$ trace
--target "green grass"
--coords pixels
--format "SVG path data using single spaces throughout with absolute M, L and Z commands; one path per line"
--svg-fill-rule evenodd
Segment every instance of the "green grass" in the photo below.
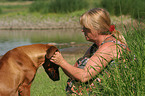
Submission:
M 34 12 L 37 11 L 35 12 L 48 13 L 66 13 L 73 12 L 79 10 L 85 9 L 88 8 L 88 4 L 87 0 L 47 0 L 43 1 L 39 0 L 31 4 L 30 9 L 29 7 L 30 12 Z
M 66 84 L 66 82 L 68 78 L 62 71 L 60 68 L 59 72 L 60 70 L 60 79 L 59 81 L 55 81 L 55 82 L 50 79 L 44 71 L 44 70 L 41 66 L 37 72 L 36 76 L 33 83 L 32 82 L 31 92 L 31 96 L 65 96 L 66 94 L 65 90 Z M 78 57 L 79 57 L 83 54 L 79 54 L 79 52 L 77 56 L 73 55 L 69 55 L 69 54 L 67 55 L 63 54 L 64 58 L 71 64 L 74 64 Z
M 102 81 L 102 83 L 94 82 L 96 88 L 94 89 L 93 90 L 93 94 L 97 95 L 98 96 L 144 96 L 145 94 L 145 76 L 144 78 L 145 70 L 145 65 L 144 67 L 145 61 L 145 44 L 145 39 L 144 41 L 145 35 L 144 36 L 145 29 L 144 29 L 136 28 L 138 29 L 133 29 L 126 31 L 126 35 L 125 35 L 128 45 L 131 50 L 131 53 L 123 52 L 122 58 L 124 58 L 125 59 L 121 60 L 116 59 L 115 62 L 115 66 L 113 66 L 109 69 L 111 70 L 106 69 L 104 69 L 109 71 L 107 72 L 111 74 L 109 78 L 108 78 L 107 74 L 104 74 L 103 77 L 100 73 L 97 77 L 103 78 Z M 65 96 L 65 91 L 64 91 L 66 84 L 67 77 L 66 77 L 62 71 L 63 70 L 60 70 L 61 80 L 56 82 L 51 81 L 46 74 L 43 69 L 39 69 L 41 70 L 38 70 L 36 77 L 32 85 L 32 87 L 31 92 L 32 96 Z M 74 55 L 64 55 L 64 57 L 70 64 L 74 64 L 74 63 L 82 54 L 78 56 L 78 54 Z M 135 58 L 134 60 L 134 56 L 135 54 Z M 86 92 L 83 94 L 87 94 Z M 108 67 L 110 66 L 109 64 Z M 103 73 L 105 72 L 104 70 Z
M 18 1 L 14 1 L 16 2 L 0 2 L 1 16 L 3 14 L 16 13 L 24 11 L 26 11 L 29 7 L 32 2 L 33 1 L 20 1 L 22 2 Z
M 114 1 L 106 0 L 88 0 L 90 1 L 84 0 L 47 0 L 43 1 L 39 0 L 33 1 L 18 1 L 12 0 L 15 2 L 0 2 L 0 11 L 1 15 L 4 14 L 24 12 L 27 11 L 27 14 L 34 13 L 32 12 L 37 12 L 41 14 L 42 16 L 42 13 L 48 14 L 49 13 L 57 13 L 59 17 L 59 14 L 65 14 L 64 16 L 69 13 L 71 13 L 76 11 L 87 10 L 96 7 L 102 7 L 108 10 L 111 15 L 118 15 L 116 16 L 125 15 L 130 15 L 135 18 L 138 19 L 144 19 L 145 17 L 145 1 L 143 0 L 134 0 L 134 2 L 131 1 L 133 0 L 127 0 L 129 1 L 123 0 L 112 0 Z M 83 13 L 76 13 L 80 15 Z M 128 6 L 129 5 L 131 6 Z
M 107 0 L 102 0 L 101 4 L 103 8 L 107 9 L 110 13 L 110 14 L 117 15 L 119 16 L 123 14 L 124 15 L 130 15 L 134 18 L 139 19 L 145 19 L 145 1 L 143 0 L 126 0 L 128 1 L 124 0 L 111 0 L 113 1 Z
M 60 76 L 61 80 L 59 81 L 55 81 L 55 82 L 51 80 L 50 79 L 44 71 L 45 70 L 41 67 L 37 72 L 37 73 L 36 77 L 32 85 L 31 92 L 31 96 L 65 96 L 65 89 L 64 91 L 66 83 L 65 82 L 67 81 L 67 77 L 62 73 L 62 70 L 60 70 Z M 59 94 L 61 95 L 56 95 Z
M 122 62 L 118 64 L 121 66 L 114 66 L 110 71 L 109 69 L 110 77 L 111 78 L 104 78 L 101 84 L 101 86 L 97 83 L 99 82 L 94 82 L 96 87 L 93 91 L 93 93 L 98 95 L 99 96 L 144 96 L 145 94 L 145 80 L 144 76 L 145 72 L 145 65 L 144 67 L 145 61 L 145 41 L 145 37 L 144 32 L 145 34 L 145 29 L 138 28 L 140 27 L 140 25 L 137 29 L 133 27 L 133 30 L 131 27 L 130 30 L 125 30 L 125 35 L 128 45 L 131 50 L 131 53 L 127 55 L 124 53 L 123 55 L 126 61 L 119 61 Z M 64 74 L 61 69 L 60 72 L 61 80 L 56 82 L 54 82 L 48 78 L 48 77 L 44 71 L 43 68 L 40 68 L 37 73 L 31 89 L 31 95 L 34 96 L 65 96 L 65 91 L 64 91 L 66 84 L 67 77 Z M 21 16 L 28 17 L 30 13 L 28 12 L 29 6 L 28 4 L 20 6 L 16 5 L 5 6 L 1 6 L 2 13 L 1 13 L 0 17 L 12 17 Z M 57 14 L 55 13 L 43 14 L 36 12 L 37 13 L 31 13 L 31 17 L 36 16 L 36 20 L 38 19 L 47 18 L 48 15 L 52 18 L 59 18 L 55 20 L 57 21 L 61 18 L 67 18 L 71 17 L 70 13 L 66 15 L 61 13 Z M 141 1 L 143 2 L 140 2 L 141 0 L 138 3 L 141 4 L 139 7 L 137 3 L 137 5 L 133 3 L 134 7 L 136 8 L 140 7 L 140 11 L 136 10 L 138 9 L 133 9 L 136 11 L 129 11 L 132 9 L 125 9 L 126 10 L 130 12 L 138 12 L 137 14 L 135 13 L 135 17 L 141 16 L 145 16 L 145 15 L 139 14 L 138 13 L 143 12 L 145 12 L 141 10 L 145 10 L 144 6 L 141 6 L 143 3 L 144 5 L 144 0 Z M 67 61 L 71 64 L 73 64 L 80 55 L 76 54 L 78 55 L 70 56 L 72 55 L 64 56 Z M 110 5 L 110 10 L 112 7 L 113 12 L 111 13 L 115 15 L 118 14 L 114 12 L 120 12 L 121 9 L 122 13 L 123 14 L 127 14 L 123 11 L 124 9 L 115 8 L 113 5 L 116 5 L 106 1 L 108 3 L 104 3 Z M 71 13 L 73 13 L 72 17 L 73 17 L 81 15 L 87 9 L 81 9 L 83 10 L 78 10 L 74 12 Z M 123 2 L 127 4 L 127 6 L 121 6 L 121 8 L 123 8 L 132 7 L 130 3 L 126 3 L 126 1 Z M 62 40 L 63 37 L 60 35 L 57 40 L 57 41 Z M 68 37 L 65 37 L 64 41 L 68 40 Z M 32 42 L 34 40 L 38 37 L 32 38 Z M 135 54 L 136 60 L 133 59 Z M 56 39 L 52 37 L 48 37 L 52 39 Z M 106 7 L 109 11 L 109 6 L 108 8 Z M 116 60 L 116 64 L 117 62 L 119 60 Z M 99 90 L 102 88 L 104 90 Z M 77 42 L 77 39 L 73 39 L 76 40 Z M 102 77 L 101 75 L 98 76 Z

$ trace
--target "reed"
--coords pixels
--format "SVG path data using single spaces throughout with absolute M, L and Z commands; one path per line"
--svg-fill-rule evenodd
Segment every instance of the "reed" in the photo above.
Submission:
M 102 0 L 101 4 L 103 8 L 107 9 L 111 14 L 116 15 L 123 15 L 121 14 L 126 15 L 130 15 L 134 18 L 140 19 L 138 18 L 145 19 L 145 1 L 143 0 L 132 0 L 134 1 L 130 0 L 125 1 L 127 0 L 111 0 L 113 1 L 107 0 Z
M 127 33 L 123 34 L 125 35 L 128 45 L 129 49 L 130 47 L 131 52 L 125 51 L 123 51 L 122 55 L 122 59 L 116 59 L 114 62 L 115 66 L 109 65 L 103 72 L 104 74 L 107 69 L 107 72 L 109 73 L 102 76 L 100 73 L 97 77 L 103 78 L 101 83 L 97 82 L 95 82 L 95 87 L 97 88 L 93 90 L 93 94 L 97 95 L 110 96 L 144 96 L 145 94 L 145 80 L 144 76 L 145 72 L 145 65 L 144 67 L 145 60 L 144 62 L 145 54 L 145 44 L 144 46 L 145 40 L 144 41 L 145 35 L 144 36 L 145 29 L 143 29 L 132 27 L 134 28 L 133 30 L 131 29 L 125 32 Z M 108 70 L 107 68 L 108 68 L 110 69 Z M 110 74 L 110 76 L 107 75 Z
M 67 13 L 72 12 L 78 10 L 80 10 L 88 8 L 88 4 L 87 0 L 45 0 L 45 2 L 43 1 L 37 0 L 39 1 L 36 1 L 31 5 L 29 9 L 30 9 L 30 12 L 34 12 L 37 11 L 35 12 L 48 13 Z
M 2 13 L 2 9 L 0 7 L 0 15 Z
M 144 62 L 145 54 L 145 44 L 144 46 L 145 40 L 144 41 L 145 35 L 144 36 L 145 29 L 135 28 L 133 27 L 134 29 L 131 28 L 130 30 L 125 30 L 126 33 L 124 34 L 128 44 L 129 49 L 130 47 L 131 52 L 125 51 L 123 51 L 122 55 L 122 59 L 117 59 L 114 61 L 115 65 L 114 66 L 108 65 L 108 67 L 101 73 L 105 73 L 106 69 L 109 75 L 111 76 L 106 75 L 108 74 L 100 75 L 102 74 L 97 75 L 97 77 L 102 78 L 102 82 L 100 83 L 94 80 L 95 88 L 93 88 L 92 95 L 101 96 L 144 96 L 145 94 L 145 80 L 144 76 L 145 72 L 145 64 L 144 66 L 145 60 Z M 54 82 L 50 80 L 47 76 L 42 76 L 46 73 L 44 72 L 42 73 L 38 71 L 36 77 L 33 84 L 32 85 L 32 93 L 33 95 L 37 94 L 37 96 L 42 95 L 40 96 L 45 96 L 49 94 L 51 94 L 51 96 L 65 96 L 65 91 L 66 81 L 68 77 L 62 72 L 62 69 L 60 74 L 61 76 L 61 80 L 57 82 Z M 77 59 L 77 58 L 81 57 L 81 56 L 77 54 L 75 55 L 66 55 L 65 59 L 71 64 L 74 64 Z M 84 89 L 84 96 L 86 96 L 87 93 Z M 109 71 L 108 69 L 109 67 Z

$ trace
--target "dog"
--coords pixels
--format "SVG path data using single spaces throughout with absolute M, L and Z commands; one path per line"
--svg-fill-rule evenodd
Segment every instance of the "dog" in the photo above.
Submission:
M 0 96 L 30 96 L 30 88 L 36 74 L 37 69 L 38 69 L 42 64 L 48 76 L 54 81 L 59 80 L 59 74 L 58 67 L 60 66 L 53 64 L 55 63 L 50 62 L 48 58 L 46 58 L 46 52 L 47 54 L 48 52 L 47 57 L 51 57 L 54 53 L 55 51 L 59 51 L 58 50 L 55 46 L 47 44 L 31 44 L 33 45 L 29 45 L 17 47 L 9 51 L 4 55 L 2 57 L 0 60 Z M 50 54 L 51 56 L 48 55 Z

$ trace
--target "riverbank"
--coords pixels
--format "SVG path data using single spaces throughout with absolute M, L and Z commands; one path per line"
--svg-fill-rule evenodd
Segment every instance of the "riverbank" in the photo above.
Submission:
M 79 23 L 79 18 L 81 15 L 82 14 L 88 10 L 80 10 L 73 12 L 65 14 L 57 13 L 49 13 L 45 14 L 37 12 L 29 12 L 29 8 L 33 2 L 34 1 L 24 1 L 22 2 L 0 2 L 0 7 L 1 5 L 2 12 L 0 15 L 0 30 L 41 30 L 58 29 L 72 29 L 81 28 L 80 24 Z M 133 25 L 134 26 L 138 26 L 138 21 L 132 18 L 130 17 L 132 16 L 127 16 L 121 15 L 123 16 L 111 16 L 112 23 L 115 24 L 118 30 L 122 30 L 123 26 L 129 27 Z
M 49 17 L 49 15 L 40 15 L 40 13 L 38 17 L 38 13 L 36 17 L 34 14 L 27 14 L 26 16 L 24 15 L 25 16 L 21 15 L 16 15 L 11 17 L 11 16 L 4 17 L 6 16 L 4 16 L 0 18 L 0 29 L 3 30 L 45 30 L 52 29 L 73 28 L 79 28 L 80 26 L 78 20 L 78 18 L 76 17 L 70 18 L 68 17 L 64 18 L 66 17 L 61 17 L 57 18 Z
M 79 23 L 79 16 L 75 17 L 71 17 L 70 15 L 65 17 L 66 16 L 62 17 L 55 18 L 48 16 L 50 15 L 40 15 L 39 13 L 39 17 L 37 13 L 36 17 L 34 14 L 29 14 L 25 15 L 23 14 L 19 14 L 21 15 L 9 16 L 1 16 L 0 19 L 0 30 L 41 30 L 58 29 L 62 29 L 77 28 L 81 28 L 80 24 Z M 122 29 L 122 25 L 123 26 L 131 27 L 132 25 L 134 26 L 138 26 L 138 21 L 134 19 L 133 19 L 129 16 L 122 16 L 118 17 L 114 16 L 111 16 L 112 22 L 112 23 L 116 25 L 116 27 L 120 30 Z M 52 17 L 52 14 L 51 15 Z

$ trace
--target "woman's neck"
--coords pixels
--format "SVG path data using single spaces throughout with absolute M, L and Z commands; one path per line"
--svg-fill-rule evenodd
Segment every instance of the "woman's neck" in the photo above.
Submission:
M 93 43 L 96 43 L 96 45 L 100 46 L 104 40 L 108 39 L 106 38 L 113 36 L 111 35 L 102 35 L 98 36 L 97 40 Z

